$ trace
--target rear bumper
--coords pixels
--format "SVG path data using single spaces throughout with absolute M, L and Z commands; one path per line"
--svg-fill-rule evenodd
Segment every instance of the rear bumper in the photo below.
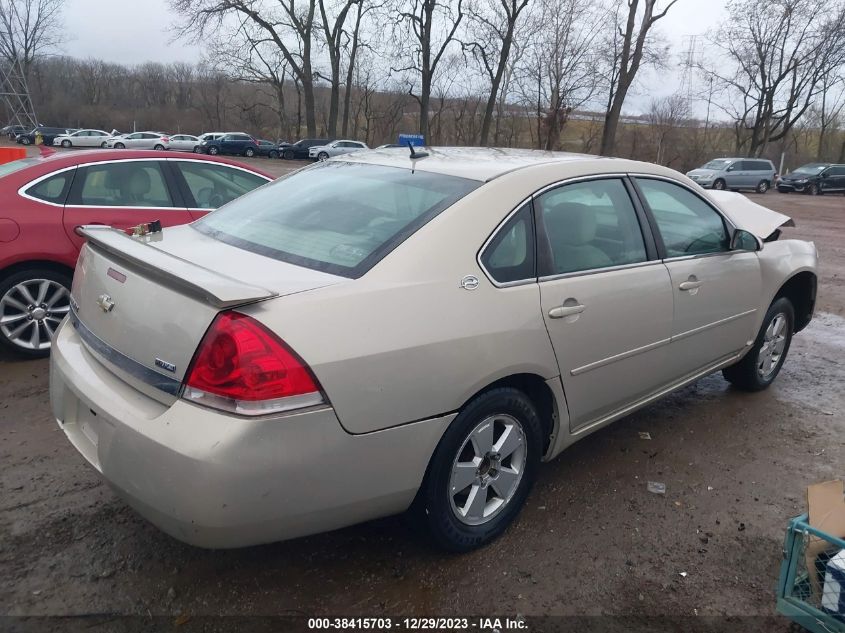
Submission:
M 413 500 L 438 440 L 454 416 L 450 415 L 363 435 L 350 435 L 342 429 L 331 407 L 287 416 L 254 420 L 234 417 L 177 400 L 170 407 L 144 395 L 117 378 L 90 353 L 67 320 L 56 334 L 52 350 L 50 386 L 53 415 L 73 445 L 129 505 L 165 532 L 184 542 L 207 548 L 241 547 L 321 532 L 405 510 Z

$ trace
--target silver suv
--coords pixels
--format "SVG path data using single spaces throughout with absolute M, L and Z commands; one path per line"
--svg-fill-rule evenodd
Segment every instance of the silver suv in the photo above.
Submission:
M 776 171 L 772 162 L 764 159 L 732 158 L 722 158 L 712 160 L 703 166 L 688 172 L 686 175 L 703 187 L 721 190 L 739 190 L 744 189 L 753 190 L 759 193 L 766 193 L 776 181 Z

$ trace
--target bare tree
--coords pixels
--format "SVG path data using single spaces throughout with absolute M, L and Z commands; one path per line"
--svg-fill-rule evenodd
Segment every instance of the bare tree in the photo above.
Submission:
M 407 60 L 405 66 L 397 68 L 391 67 L 392 72 L 411 74 L 408 84 L 408 93 L 419 103 L 419 133 L 424 136 L 428 136 L 429 126 L 429 113 L 432 89 L 436 77 L 437 69 L 444 55 L 455 40 L 456 34 L 464 16 L 463 0 L 399 0 L 398 17 L 395 22 L 394 43 L 398 56 Z
M 533 103 L 536 114 L 536 147 L 548 150 L 559 149 L 560 136 L 572 112 L 587 102 L 594 94 L 598 85 L 596 59 L 592 53 L 594 44 L 601 27 L 595 13 L 596 7 L 592 0 L 539 0 L 528 24 L 533 36 L 519 68 L 519 81 L 524 103 Z
M 614 151 L 617 131 L 623 105 L 646 55 L 655 24 L 666 15 L 679 0 L 667 0 L 662 10 L 657 8 L 658 0 L 613 0 L 616 8 L 613 17 L 614 34 L 610 46 L 608 93 L 604 127 L 600 151 L 601 155 L 611 155 Z
M 205 34 L 226 30 L 228 38 L 239 37 L 253 43 L 269 42 L 274 45 L 286 62 L 302 92 L 307 132 L 312 136 L 317 134 L 314 61 L 312 56 L 317 0 L 305 0 L 301 5 L 295 0 L 279 0 L 275 2 L 264 0 L 170 0 L 171 7 L 185 17 L 184 32 L 191 34 L 199 41 Z M 232 20 L 237 22 L 233 29 Z
M 681 152 L 678 147 L 681 128 L 689 118 L 689 104 L 684 96 L 676 94 L 663 99 L 653 99 L 647 114 L 648 124 L 652 131 L 654 140 L 656 144 L 654 162 L 667 165 L 671 164 L 674 159 L 678 158 Z M 667 158 L 667 148 L 675 146 L 675 153 L 671 158 Z
M 63 31 L 56 26 L 61 23 L 61 15 L 64 5 L 64 0 L 0 0 L 0 59 L 8 63 L 22 62 L 25 75 L 28 75 L 32 63 L 38 56 L 56 49 L 63 41 Z
M 493 117 L 499 98 L 500 88 L 508 68 L 510 55 L 519 19 L 530 0 L 479 0 L 467 6 L 467 16 L 469 24 L 469 35 L 472 39 L 464 44 L 465 48 L 470 51 L 482 69 L 489 84 L 489 91 L 482 121 L 480 136 L 480 145 L 487 146 Z
M 845 61 L 845 4 L 840 0 L 819 11 L 817 3 L 812 0 L 734 0 L 729 6 L 729 17 L 711 39 L 720 54 L 718 63 L 712 63 L 709 70 L 720 87 L 723 101 L 717 104 L 734 122 L 737 152 L 746 150 L 750 155 L 760 155 L 770 143 L 784 139 L 825 89 L 825 78 Z

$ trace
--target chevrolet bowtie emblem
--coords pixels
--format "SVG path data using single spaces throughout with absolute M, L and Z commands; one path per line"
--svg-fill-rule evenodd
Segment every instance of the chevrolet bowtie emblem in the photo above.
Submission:
M 98 297 L 97 303 L 102 310 L 107 313 L 111 311 L 114 307 L 115 303 L 112 299 L 108 294 L 103 294 Z

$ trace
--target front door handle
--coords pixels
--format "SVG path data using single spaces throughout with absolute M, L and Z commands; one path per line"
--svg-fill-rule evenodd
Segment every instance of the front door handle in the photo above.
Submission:
M 566 305 L 557 307 L 550 310 L 548 314 L 550 318 L 555 319 L 565 318 L 565 317 L 577 315 L 583 312 L 586 306 L 580 304 L 575 305 Z
M 703 282 L 699 281 L 686 281 L 679 284 L 679 289 L 683 291 L 689 291 L 696 290 L 702 286 Z

